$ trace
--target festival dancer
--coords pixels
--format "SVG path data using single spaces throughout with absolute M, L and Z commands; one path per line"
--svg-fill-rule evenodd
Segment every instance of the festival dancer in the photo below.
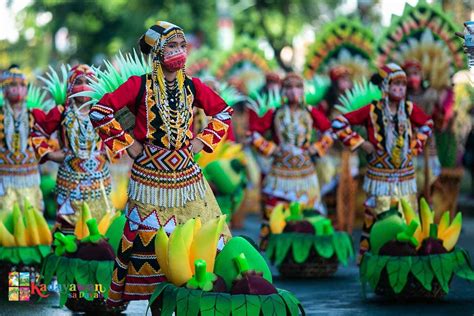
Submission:
M 359 259 L 370 247 L 368 240 L 371 227 L 379 215 L 390 208 L 390 202 L 393 197 L 399 198 L 404 197 L 417 209 L 416 195 L 417 191 L 415 172 L 412 157 L 420 153 L 432 131 L 433 122 L 419 107 L 406 100 L 406 75 L 400 66 L 392 63 L 381 67 L 379 71 L 379 82 L 383 95 L 382 99 L 352 112 L 337 117 L 332 123 L 332 128 L 342 142 L 353 151 L 360 147 L 367 153 L 368 167 L 363 186 L 368 195 L 365 205 L 365 219 L 360 244 Z M 365 140 L 353 130 L 354 125 L 361 125 L 366 127 L 369 140 Z M 417 126 L 417 133 L 413 136 L 413 130 Z
M 30 129 L 34 122 L 33 116 L 27 106 L 28 83 L 25 75 L 20 70 L 17 65 L 12 65 L 9 69 L 2 74 L 1 81 L 4 97 L 4 105 L 0 109 L 0 211 L 11 211 L 15 203 L 18 203 L 22 209 L 25 197 L 37 210 L 43 210 L 42 194 L 40 188 L 40 175 L 39 168 L 32 144 L 32 140 L 29 135 Z
M 198 165 L 194 162 L 193 155 L 201 151 L 211 152 L 224 136 L 231 122 L 232 109 L 211 89 L 205 85 L 198 79 L 188 77 L 185 72 L 185 63 L 187 55 L 185 34 L 181 28 L 168 22 L 158 21 L 140 38 L 140 47 L 143 54 L 152 54 L 152 72 L 143 76 L 132 76 L 114 92 L 106 94 L 91 108 L 90 117 L 100 136 L 113 153 L 127 151 L 134 161 L 128 192 L 129 198 L 126 208 L 127 221 L 117 255 L 107 304 L 112 306 L 120 304 L 124 301 L 149 299 L 157 284 L 166 280 L 158 264 L 154 247 L 154 241 L 157 230 L 162 226 L 169 234 L 177 224 L 198 216 L 205 222 L 221 214 L 220 210 L 213 194 Z M 193 107 L 202 108 L 211 118 L 208 125 L 194 138 L 190 128 L 193 120 Z M 132 135 L 124 130 L 117 119 L 117 111 L 128 111 L 136 118 Z M 220 241 L 231 236 L 226 226 Z
M 299 202 L 310 207 L 318 207 L 320 202 L 320 196 L 318 179 L 312 157 L 324 155 L 333 142 L 330 132 L 330 122 L 322 113 L 315 108 L 307 105 L 304 100 L 304 82 L 301 76 L 294 73 L 289 73 L 282 82 L 282 88 L 283 102 L 281 107 L 276 110 L 269 110 L 261 119 L 251 121 L 249 138 L 252 144 L 261 154 L 273 158 L 271 169 L 264 179 L 263 186 L 263 198 L 265 202 L 265 207 L 260 235 L 261 239 L 260 246 L 263 251 L 266 247 L 269 231 L 268 221 L 272 210 L 277 203 Z M 322 132 L 323 136 L 316 142 L 311 142 L 313 128 Z M 271 131 L 272 140 L 265 139 L 262 135 L 267 131 Z
M 58 171 L 55 192 L 56 190 L 58 208 L 56 216 L 55 229 L 67 234 L 73 234 L 76 223 L 84 202 L 88 204 L 92 217 L 100 219 L 108 212 L 114 212 L 113 206 L 110 199 L 111 187 L 111 180 L 109 168 L 109 158 L 104 144 L 94 129 L 88 115 L 90 106 L 82 106 L 89 99 L 85 97 L 70 97 L 74 94 L 89 89 L 87 82 L 88 78 L 94 78 L 94 73 L 88 65 L 77 65 L 70 70 L 67 79 L 67 88 L 66 99 L 46 113 L 40 110 L 34 110 L 35 123 L 31 133 L 36 153 L 41 164 L 49 160 L 61 164 Z M 52 134 L 57 131 L 62 148 L 58 150 L 51 146 L 49 141 Z
M 407 75 L 407 100 L 411 101 L 418 105 L 427 114 L 432 115 L 440 111 L 435 111 L 440 108 L 437 104 L 439 99 L 437 91 L 431 88 L 425 88 L 423 85 L 423 76 L 421 63 L 414 59 L 405 61 L 403 68 Z M 423 181 L 418 181 L 418 186 L 422 185 L 421 189 L 424 196 L 429 202 L 431 199 L 431 187 L 441 172 L 441 165 L 437 153 L 436 144 L 432 136 L 427 141 L 427 149 L 424 154 L 417 157 L 417 170 L 418 178 L 423 179 Z
M 351 70 L 346 66 L 342 65 L 338 65 L 333 67 L 329 71 L 329 76 L 331 84 L 325 97 L 323 101 L 322 100 L 318 106 L 318 109 L 331 119 L 335 117 L 337 113 L 335 109 L 335 105 L 339 104 L 339 99 L 346 91 L 352 89 L 353 83 L 351 76 Z

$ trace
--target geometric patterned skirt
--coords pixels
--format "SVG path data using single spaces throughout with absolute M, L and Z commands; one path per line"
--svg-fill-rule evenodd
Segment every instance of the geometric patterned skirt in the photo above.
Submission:
M 71 155 L 66 157 L 64 161 L 60 166 L 58 172 L 55 190 L 56 194 L 57 210 L 55 229 L 67 234 L 73 234 L 77 222 L 84 203 L 88 205 L 92 216 L 99 222 L 106 213 L 112 213 L 115 211 L 110 198 L 111 188 L 111 178 L 109 168 L 109 163 L 106 156 L 100 153 L 97 153 L 88 159 L 82 159 Z
M 154 243 L 155 236 L 159 227 L 163 227 L 168 235 L 173 231 L 177 224 L 183 224 L 186 220 L 200 216 L 202 224 L 217 216 L 221 215 L 220 209 L 207 181 L 205 181 L 206 192 L 204 198 L 197 197 L 194 201 L 187 202 L 185 206 L 168 208 L 159 207 L 158 210 L 151 205 L 146 205 L 134 200 L 129 200 L 126 207 L 127 220 L 117 254 L 107 304 L 111 306 L 120 305 L 123 301 L 140 300 L 148 300 L 158 283 L 166 281 L 166 278 L 161 271 L 155 254 Z M 224 225 L 224 229 L 220 239 L 218 249 L 222 247 L 224 243 L 231 235 L 227 225 Z
M 302 150 L 299 154 L 288 150 L 282 149 L 274 155 L 274 160 L 270 171 L 263 181 L 262 199 L 265 205 L 262 220 L 260 232 L 260 249 L 265 251 L 270 233 L 269 221 L 271 214 L 275 206 L 281 203 L 287 205 L 293 202 L 300 202 L 303 206 L 311 208 L 319 206 L 320 200 L 320 190 L 319 183 L 315 166 L 307 151 Z

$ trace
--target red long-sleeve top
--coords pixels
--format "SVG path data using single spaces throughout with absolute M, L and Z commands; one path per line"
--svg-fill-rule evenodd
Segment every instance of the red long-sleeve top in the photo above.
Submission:
M 380 133 L 380 129 L 383 128 L 383 123 L 380 110 L 381 102 L 367 105 L 355 111 L 339 116 L 333 120 L 332 125 L 333 130 L 341 141 L 352 150 L 357 149 L 366 140 L 351 128 L 355 125 L 362 125 L 367 129 L 368 141 L 377 148 L 384 150 L 382 143 L 384 136 Z M 427 115 L 417 106 L 411 102 L 407 101 L 406 104 L 408 117 L 413 126 L 418 128 L 416 137 L 411 139 L 411 147 L 414 154 L 418 154 L 422 151 L 428 137 L 431 133 L 433 125 L 431 118 Z
M 265 156 L 272 155 L 281 141 L 274 129 L 274 118 L 275 110 L 269 110 L 263 117 L 259 117 L 257 113 L 251 110 L 249 112 L 249 134 L 252 143 L 255 148 Z M 313 128 L 322 132 L 323 136 L 318 141 L 313 144 L 305 144 L 308 146 L 314 146 L 320 156 L 325 155 L 330 146 L 334 143 L 330 133 L 331 129 L 331 123 L 323 113 L 314 107 L 310 106 L 307 109 L 311 116 Z M 271 131 L 272 140 L 265 139 L 262 135 L 268 131 Z
M 151 75 L 141 76 L 132 76 L 114 92 L 105 94 L 99 102 L 91 108 L 90 114 L 91 120 L 99 135 L 112 152 L 121 152 L 131 145 L 135 140 L 141 143 L 148 142 L 166 148 L 168 144 L 165 136 L 166 132 L 164 126 L 167 123 L 162 121 L 158 112 L 151 82 Z M 212 152 L 215 147 L 225 134 L 229 126 L 232 113 L 232 109 L 211 89 L 204 84 L 199 79 L 186 77 L 185 86 L 187 93 L 187 104 L 203 109 L 206 115 L 212 117 L 208 124 L 196 137 L 202 141 L 206 152 Z M 133 137 L 125 131 L 115 117 L 116 113 L 126 106 L 135 116 L 135 124 L 133 128 Z M 185 142 L 181 146 L 187 146 L 193 135 L 191 128 L 192 124 L 192 107 L 189 111 L 187 130 L 180 130 L 179 133 L 185 133 Z

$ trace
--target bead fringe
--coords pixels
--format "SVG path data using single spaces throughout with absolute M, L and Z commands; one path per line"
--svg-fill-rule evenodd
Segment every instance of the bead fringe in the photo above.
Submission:
M 157 186 L 148 186 L 131 179 L 128 190 L 129 198 L 144 204 L 149 204 L 161 207 L 183 207 L 187 202 L 196 200 L 199 198 L 203 199 L 205 195 L 205 186 L 204 179 L 202 179 L 197 182 L 193 183 L 181 188 L 164 188 Z

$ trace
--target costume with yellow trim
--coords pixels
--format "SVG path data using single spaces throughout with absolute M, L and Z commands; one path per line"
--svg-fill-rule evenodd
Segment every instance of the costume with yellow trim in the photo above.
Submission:
M 417 200 L 412 198 L 416 196 L 417 190 L 413 157 L 421 152 L 432 130 L 433 122 L 420 108 L 409 101 L 401 100 L 396 115 L 391 114 L 388 104 L 388 87 L 391 81 L 397 78 L 406 79 L 406 75 L 397 64 L 389 64 L 380 68 L 379 73 L 383 80 L 382 84 L 383 98 L 352 112 L 337 117 L 332 123 L 332 128 L 342 142 L 352 150 L 356 149 L 366 141 L 351 127 L 358 125 L 364 126 L 367 130 L 368 140 L 375 148 L 374 152 L 368 156 L 368 169 L 364 182 L 364 189 L 369 196 L 365 204 L 366 208 L 366 217 L 362 234 L 360 254 L 364 253 L 369 248 L 368 239 L 370 228 L 375 220 L 376 215 L 386 210 L 392 197 L 408 197 L 412 202 Z M 412 134 L 412 127 L 417 127 L 417 135 Z
M 67 92 L 62 102 L 46 113 L 40 110 L 34 110 L 35 123 L 32 129 L 32 140 L 38 158 L 42 163 L 46 161 L 48 154 L 58 150 L 50 145 L 51 135 L 57 131 L 62 148 L 65 152 L 65 159 L 60 165 L 58 170 L 55 190 L 58 209 L 56 217 L 56 228 L 67 234 L 72 234 L 78 219 L 78 215 L 84 202 L 87 202 L 94 217 L 99 219 L 109 212 L 114 212 L 113 206 L 110 199 L 111 187 L 111 180 L 109 166 L 109 159 L 105 147 L 95 131 L 87 114 L 82 114 L 76 101 L 71 97 L 76 80 L 81 77 L 93 78 L 94 74 L 91 68 L 86 65 L 77 65 L 72 68 L 62 86 Z M 50 90 L 53 96 L 55 90 Z M 58 88 L 61 83 L 57 82 Z
M 261 248 L 265 249 L 269 232 L 268 222 L 271 212 L 278 202 L 300 202 L 310 207 L 318 207 L 320 200 L 319 183 L 314 164 L 310 154 L 310 146 L 320 156 L 324 156 L 333 142 L 330 132 L 330 122 L 324 115 L 314 107 L 308 106 L 304 103 L 298 109 L 292 109 L 284 100 L 280 108 L 268 111 L 264 116 L 258 119 L 257 114 L 253 112 L 249 128 L 249 138 L 254 148 L 262 155 L 273 158 L 272 166 L 269 172 L 263 180 L 262 189 L 263 197 L 266 202 L 261 231 Z M 288 80 L 299 80 L 303 85 L 303 80 L 299 75 L 289 73 L 283 82 L 283 88 Z M 312 132 L 314 128 L 320 131 L 322 135 L 318 141 L 312 142 Z M 265 139 L 263 135 L 266 131 L 271 131 L 272 140 Z
M 27 198 L 34 207 L 39 210 L 43 210 L 42 194 L 40 188 L 40 173 L 37 159 L 36 159 L 29 131 L 35 122 L 30 107 L 35 106 L 41 106 L 44 98 L 43 95 L 37 94 L 35 98 L 31 93 L 34 88 L 31 85 L 28 89 L 28 94 L 25 101 L 19 101 L 23 103 L 19 115 L 15 115 L 14 111 L 6 95 L 1 98 L 0 111 L 0 211 L 10 211 L 16 202 L 23 208 L 24 199 Z M 20 83 L 26 85 L 27 81 L 25 76 L 17 67 L 13 67 L 3 73 L 1 80 L 3 90 L 9 85 L 13 83 Z
M 211 117 L 208 124 L 196 137 L 202 141 L 206 152 L 211 152 L 224 136 L 230 123 L 232 109 L 213 91 L 196 78 L 186 76 L 184 68 L 178 69 L 175 82 L 165 83 L 162 61 L 163 50 L 169 41 L 178 37 L 185 38 L 182 28 L 167 22 L 158 22 L 146 32 L 142 39 L 151 49 L 153 57 L 152 73 L 141 76 L 132 76 L 115 91 L 104 95 L 91 109 L 90 116 L 93 124 L 106 145 L 115 153 L 125 151 L 135 140 L 144 145 L 143 152 L 138 155 L 133 164 L 128 193 L 129 199 L 125 210 L 127 221 L 117 255 L 108 301 L 111 306 L 130 300 L 145 300 L 149 298 L 157 284 L 166 279 L 158 264 L 154 248 L 154 241 L 157 230 L 163 226 L 169 234 L 176 226 L 187 219 L 199 216 L 205 222 L 222 213 L 199 167 L 194 161 L 189 141 L 194 137 L 191 128 L 193 117 L 193 107 L 202 108 L 207 116 Z M 126 108 L 135 117 L 133 137 L 123 129 L 116 117 L 117 112 Z M 227 226 L 224 231 L 224 236 L 231 236 Z

